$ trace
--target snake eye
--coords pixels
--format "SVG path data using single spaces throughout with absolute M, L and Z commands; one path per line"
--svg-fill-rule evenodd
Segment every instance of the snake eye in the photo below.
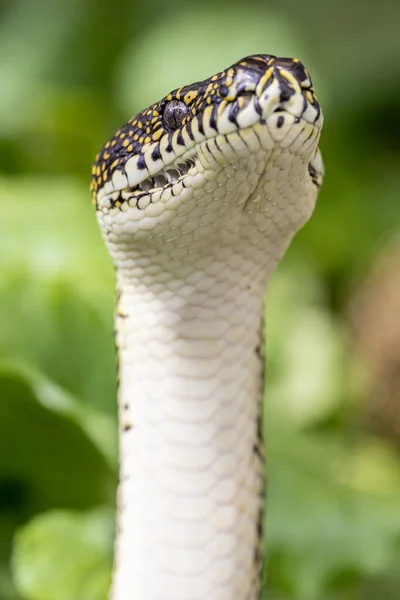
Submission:
M 184 118 L 187 114 L 189 109 L 185 103 L 181 101 L 176 100 L 172 100 L 166 105 L 164 110 L 163 117 L 164 121 L 168 128 L 174 130 L 178 128 L 181 124 Z

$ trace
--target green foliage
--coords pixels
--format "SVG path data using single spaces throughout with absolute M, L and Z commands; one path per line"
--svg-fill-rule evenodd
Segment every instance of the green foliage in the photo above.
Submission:
M 321 145 L 328 173 L 315 215 L 296 239 L 269 289 L 267 313 L 267 374 L 265 418 L 269 472 L 266 540 L 268 559 L 267 600 L 396 600 L 400 586 L 400 473 L 398 451 L 390 441 L 373 436 L 364 425 L 368 378 L 353 350 L 346 314 L 349 298 L 386 239 L 398 233 L 399 147 L 396 129 L 400 85 L 393 75 L 400 66 L 398 27 L 400 9 L 388 0 L 377 3 L 314 0 L 269 2 L 210 1 L 191 6 L 176 0 L 143 3 L 121 0 L 111 3 L 52 0 L 20 0 L 0 3 L 0 165 L 0 509 L 0 600 L 100 600 L 106 596 L 111 565 L 114 499 L 117 474 L 116 395 L 113 333 L 114 272 L 96 225 L 88 190 L 91 161 L 102 144 L 127 117 L 179 84 L 202 78 L 246 54 L 262 52 L 299 56 L 310 69 L 327 118 Z
M 29 600 L 72 600 L 102 600 L 106 597 L 110 581 L 112 548 L 110 542 L 112 534 L 112 516 L 108 509 L 79 514 L 65 511 L 52 511 L 36 517 L 17 534 L 13 561 L 14 569 L 21 593 Z

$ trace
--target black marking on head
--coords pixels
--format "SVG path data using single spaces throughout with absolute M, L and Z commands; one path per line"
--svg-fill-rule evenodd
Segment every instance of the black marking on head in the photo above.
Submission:
M 147 169 L 147 167 L 144 156 L 143 154 L 140 154 L 138 158 L 137 164 L 137 168 L 141 170 L 146 169 Z
M 229 106 L 228 115 L 229 121 L 237 125 L 237 117 L 239 110 L 239 106 L 237 101 L 235 101 Z
M 321 113 L 321 109 L 319 104 L 318 102 L 314 102 L 316 103 L 312 106 L 315 108 L 316 112 L 316 116 L 314 120 L 314 124 L 319 118 Z
M 183 146 L 185 146 L 185 143 L 183 138 L 182 133 L 183 132 L 179 131 L 177 137 L 177 144 Z
M 308 165 L 308 170 L 311 177 L 312 182 L 319 188 L 322 186 L 318 180 L 318 177 L 315 169 L 310 162 Z
M 309 75 L 304 67 L 301 62 L 297 62 L 292 66 L 291 71 L 292 73 L 300 83 L 301 84 L 308 79 L 309 79 Z
M 211 127 L 218 133 L 217 121 L 218 105 L 219 104 L 214 104 L 210 117 L 210 127 Z
M 277 122 L 277 127 L 280 128 L 283 126 L 284 122 L 284 115 L 283 117 L 282 115 L 278 117 Z
M 193 142 L 195 138 L 192 131 L 192 127 L 190 122 L 189 121 L 186 125 L 186 130 L 189 137 Z
M 281 103 L 284 103 L 288 101 L 295 93 L 295 91 L 290 84 L 287 79 L 283 76 L 278 71 L 277 74 L 280 90 L 280 99 Z
M 154 149 L 151 156 L 152 160 L 155 161 L 159 160 L 162 158 L 159 145 L 158 143 L 157 145 Z
M 198 120 L 198 129 L 200 134 L 204 136 L 205 135 L 204 130 L 202 119 L 202 118 L 199 117 Z
M 257 114 L 261 116 L 262 114 L 262 108 L 257 97 L 258 96 L 254 96 L 254 101 L 253 99 L 255 111 L 257 112 Z
M 308 103 L 307 99 L 305 95 L 303 95 L 303 105 L 302 114 L 306 111 L 308 107 Z

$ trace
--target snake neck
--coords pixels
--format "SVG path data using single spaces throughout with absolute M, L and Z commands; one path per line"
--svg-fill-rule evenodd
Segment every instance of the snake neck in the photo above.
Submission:
M 133 269 L 119 274 L 120 295 L 117 308 L 117 340 L 120 378 L 119 401 L 121 436 L 121 463 L 117 547 L 112 599 L 179 600 L 256 599 L 258 594 L 259 568 L 258 556 L 260 511 L 262 504 L 262 462 L 260 448 L 260 402 L 262 385 L 261 342 L 261 320 L 265 281 L 261 279 L 259 266 L 253 268 L 242 259 L 239 264 L 210 263 L 210 267 L 196 271 L 187 279 L 161 276 L 153 264 L 142 265 L 138 280 Z

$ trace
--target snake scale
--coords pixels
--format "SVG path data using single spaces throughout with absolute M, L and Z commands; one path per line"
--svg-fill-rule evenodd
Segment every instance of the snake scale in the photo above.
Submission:
M 93 168 L 92 193 L 102 234 L 117 271 L 116 338 L 119 363 L 120 476 L 115 561 L 110 599 L 115 600 L 257 600 L 260 589 L 260 545 L 264 487 L 261 412 L 263 358 L 261 348 L 265 289 L 269 279 L 297 230 L 310 218 L 324 174 L 318 146 L 323 119 L 308 72 L 299 60 L 260 54 L 243 59 L 206 80 L 181 87 L 129 120 L 102 149 Z

